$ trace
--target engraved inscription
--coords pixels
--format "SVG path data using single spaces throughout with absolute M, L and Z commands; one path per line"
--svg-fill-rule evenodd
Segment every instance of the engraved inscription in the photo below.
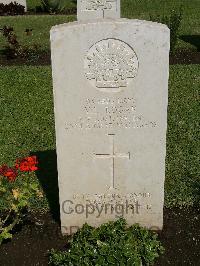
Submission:
M 79 202 L 96 205 L 101 205 L 106 204 L 104 205 L 111 204 L 124 204 L 124 206 L 127 202 L 130 204 L 135 204 L 137 201 L 143 210 L 149 210 L 149 212 L 152 208 L 151 203 L 152 197 L 151 193 L 146 192 L 142 192 L 138 193 L 134 192 L 126 194 L 122 194 L 117 192 L 106 192 L 108 193 L 100 194 L 84 194 L 76 193 L 78 194 L 73 194 L 72 198 L 73 202 Z
M 84 61 L 85 75 L 87 79 L 91 82 L 93 86 L 102 91 L 109 92 L 116 92 L 120 90 L 124 87 L 127 87 L 131 80 L 136 76 L 138 69 L 138 65 L 139 65 L 137 56 L 135 52 L 129 45 L 124 42 L 120 40 L 114 39 L 105 39 L 107 40 L 102 40 L 97 43 L 90 48 Z
M 118 193 L 94 194 L 83 194 L 77 193 L 79 194 L 73 194 L 73 199 L 77 199 L 81 201 L 82 200 L 91 200 L 95 198 L 95 199 L 99 199 L 100 201 L 101 202 L 106 199 L 110 202 L 113 199 L 130 200 L 136 200 L 139 198 L 150 198 L 152 197 L 151 193 L 147 192 L 141 192 L 137 193 L 135 192 L 131 192 L 133 193 L 122 194 Z
M 133 128 L 137 129 L 142 128 L 155 128 L 157 125 L 155 121 L 150 121 L 145 119 L 142 115 L 137 113 L 136 103 L 135 99 L 131 97 L 123 98 L 113 98 L 108 97 L 104 98 L 89 98 L 85 99 L 81 109 L 81 115 L 75 118 L 71 119 L 69 118 L 65 124 L 65 128 L 67 131 L 76 129 L 83 130 L 89 130 L 108 129 L 113 130 L 111 129 L 121 128 L 126 129 Z
M 85 3 L 85 10 L 109 10 L 113 9 L 113 2 L 115 5 L 116 1 L 117 0 L 88 0 L 84 1 Z

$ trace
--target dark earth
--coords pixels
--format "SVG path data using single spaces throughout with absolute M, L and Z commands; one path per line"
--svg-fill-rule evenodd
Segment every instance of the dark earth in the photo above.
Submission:
M 0 266 L 42 266 L 48 265 L 48 251 L 52 248 L 59 250 L 64 250 L 67 245 L 67 237 L 62 237 L 60 230 L 60 225 L 58 220 L 53 219 L 50 213 L 44 214 L 32 214 L 23 226 L 17 230 L 13 237 L 12 241 L 5 241 L 0 247 Z M 165 253 L 159 257 L 154 265 L 159 266 L 164 266 L 168 265 L 175 266 L 186 266 L 190 265 L 195 266 L 200 266 L 200 213 L 198 208 L 182 209 L 170 209 L 164 208 L 164 227 L 162 232 L 159 232 L 159 238 L 165 248 Z
M 51 64 L 50 53 L 43 53 L 37 58 L 33 58 L 28 60 L 23 58 L 11 59 L 7 59 L 5 56 L 1 55 L 0 58 L 0 66 L 22 65 L 49 65 Z M 174 53 L 175 54 L 170 54 L 170 65 L 181 64 L 186 64 L 184 65 L 193 64 L 200 64 L 200 51 L 198 50 L 179 50 Z

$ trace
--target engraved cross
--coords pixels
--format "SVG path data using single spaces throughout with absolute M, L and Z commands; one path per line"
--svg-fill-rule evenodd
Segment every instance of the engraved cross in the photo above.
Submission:
M 110 168 L 111 172 L 111 188 L 115 189 L 115 159 L 118 158 L 125 158 L 130 160 L 130 152 L 126 153 L 115 153 L 115 144 L 114 140 L 115 134 L 108 134 L 108 135 L 110 139 L 111 153 L 95 154 L 95 158 L 104 159 L 110 159 L 111 164 Z

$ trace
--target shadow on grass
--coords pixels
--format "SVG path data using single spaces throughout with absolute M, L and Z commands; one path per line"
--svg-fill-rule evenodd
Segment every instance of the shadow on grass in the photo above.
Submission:
M 58 178 L 57 167 L 57 161 L 56 150 L 48 150 L 46 151 L 40 151 L 32 153 L 32 155 L 36 155 L 38 159 L 39 163 L 39 169 L 36 173 L 38 179 L 46 195 L 49 205 L 51 214 L 52 214 L 53 219 L 57 221 L 58 222 L 60 221 L 59 202 Z
M 200 35 L 182 35 L 178 37 L 185 42 L 189 43 L 197 48 L 197 51 L 200 52 Z

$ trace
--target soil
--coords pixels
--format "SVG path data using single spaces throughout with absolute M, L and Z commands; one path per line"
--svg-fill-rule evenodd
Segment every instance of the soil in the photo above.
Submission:
M 169 265 L 174 266 L 187 266 L 185 265 L 200 266 L 200 209 L 196 208 L 190 209 L 164 209 L 164 225 L 163 229 L 159 234 L 159 238 L 163 244 L 165 249 L 165 253 L 159 258 L 155 264 L 155 266 L 165 266 Z
M 189 50 L 179 50 L 175 53 L 170 55 L 170 60 L 169 60 L 171 65 L 180 64 L 186 64 L 184 65 L 193 64 L 200 64 L 200 53 L 199 51 Z M 22 65 L 50 65 L 51 63 L 50 53 L 43 53 L 39 58 L 30 60 L 25 59 L 21 58 L 12 59 L 8 59 L 4 56 L 1 55 L 0 58 L 0 66 Z
M 66 10 L 62 12 L 57 13 L 51 12 L 53 13 L 42 11 L 42 10 L 40 6 L 39 6 L 35 8 L 39 10 L 38 11 L 32 10 L 28 10 L 27 12 L 23 13 L 24 12 L 20 13 L 16 13 L 13 11 L 12 13 L 11 9 L 9 13 L 4 12 L 6 13 L 0 13 L 0 17 L 7 16 L 26 16 L 30 15 L 33 16 L 31 15 L 47 16 L 52 15 L 57 16 L 64 15 L 68 16 L 72 15 L 76 16 L 77 14 L 77 8 L 69 8 Z
M 52 218 L 51 213 L 37 214 L 31 215 L 25 225 L 18 229 L 14 235 L 12 241 L 7 241 L 0 246 L 0 266 L 48 266 L 48 250 L 52 249 L 63 250 L 67 248 L 67 237 L 63 237 L 60 232 L 60 228 L 59 221 Z M 164 209 L 164 227 L 162 232 L 159 232 L 159 238 L 162 242 L 165 248 L 165 253 L 156 261 L 155 266 L 165 266 L 169 265 L 174 266 L 186 266 L 190 265 L 195 266 L 200 266 L 200 213 L 198 208 L 191 209 Z
M 180 64 L 186 64 L 184 65 L 193 64 L 200 64 L 200 53 L 199 51 L 187 50 L 179 50 L 172 54 L 170 56 L 169 61 L 171 65 Z
M 37 66 L 50 65 L 51 63 L 51 58 L 49 53 L 43 53 L 41 56 L 36 59 L 28 60 L 24 58 L 8 59 L 4 56 L 1 55 L 0 58 L 0 67 L 7 66 L 13 66 L 30 65 Z

